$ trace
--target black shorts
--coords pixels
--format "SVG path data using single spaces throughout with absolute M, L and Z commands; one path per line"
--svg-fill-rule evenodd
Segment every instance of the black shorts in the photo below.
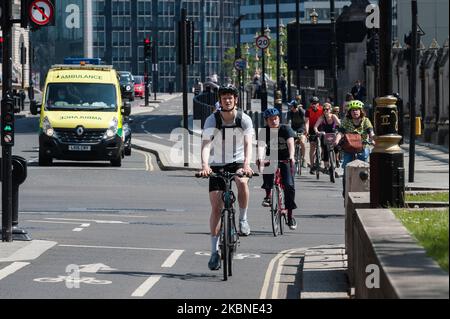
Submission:
M 223 179 L 219 177 L 210 177 L 209 180 L 209 192 L 218 191 L 225 191 L 225 183 Z M 232 164 L 227 164 L 223 166 L 211 166 L 212 172 L 216 173 L 221 169 L 223 168 L 228 172 L 234 173 L 239 169 L 243 168 L 243 163 L 230 163 Z

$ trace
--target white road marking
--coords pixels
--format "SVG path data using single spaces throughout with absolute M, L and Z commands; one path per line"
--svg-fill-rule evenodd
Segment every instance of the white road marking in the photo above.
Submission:
M 15 262 L 10 265 L 9 265 L 2 269 L 0 269 L 0 280 L 1 280 L 12 274 L 17 271 L 26 266 L 30 264 L 31 263 L 25 262 Z
M 158 135 L 153 134 L 150 136 L 152 136 L 159 139 L 164 139 L 164 138 Z
M 14 253 L 8 257 L 4 258 L 0 258 L 0 262 L 19 261 L 33 260 L 39 257 L 43 253 L 58 243 L 53 241 L 37 240 L 33 240 L 30 244 L 18 250 Z
M 83 230 L 83 228 L 75 228 L 73 229 L 72 230 L 72 231 L 77 232 L 79 232 Z
M 131 296 L 134 297 L 143 297 L 156 283 L 160 280 L 162 276 L 151 276 L 135 290 Z
M 138 250 L 146 250 L 165 251 L 173 251 L 174 249 L 155 248 L 137 247 L 130 247 L 122 246 L 124 247 L 114 246 L 101 246 L 81 245 L 69 245 L 61 244 L 60 247 L 82 248 L 91 248 L 110 249 L 119 249 Z
M 60 218 L 46 218 L 44 219 L 52 220 L 71 221 L 88 221 L 97 223 L 102 224 L 130 224 L 127 222 L 110 220 L 101 220 L 83 219 L 78 219 Z
M 185 250 L 174 250 L 171 254 L 165 261 L 161 266 L 161 267 L 165 268 L 169 268 L 173 266 L 184 251 Z

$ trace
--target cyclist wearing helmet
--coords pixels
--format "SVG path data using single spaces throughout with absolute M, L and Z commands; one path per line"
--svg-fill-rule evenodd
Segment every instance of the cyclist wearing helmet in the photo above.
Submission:
M 305 125 L 308 136 L 309 134 L 310 150 L 310 174 L 314 174 L 315 168 L 313 164 L 317 145 L 315 132 L 314 127 L 317 121 L 323 114 L 323 109 L 319 102 L 319 98 L 315 96 L 311 98 L 311 103 L 308 109 L 305 114 L 306 120 Z
M 342 167 L 344 170 L 344 175 L 343 182 L 344 190 L 343 194 L 345 194 L 345 168 L 347 164 L 353 160 L 354 156 L 359 160 L 367 162 L 370 151 L 367 143 L 371 140 L 374 144 L 373 138 L 375 134 L 374 133 L 373 126 L 363 110 L 364 104 L 358 100 L 353 100 L 348 102 L 348 110 L 346 116 L 342 122 L 336 140 L 336 144 L 340 144 L 339 143 L 345 133 L 356 133 L 361 135 L 364 147 L 362 152 L 355 154 L 344 152 Z
M 264 116 L 267 126 L 266 137 L 266 141 L 258 144 L 258 155 L 257 164 L 260 172 L 263 172 L 265 164 L 270 162 L 264 161 L 264 155 L 270 155 L 270 151 L 278 149 L 278 161 L 284 161 L 288 160 L 290 162 L 278 162 L 278 166 L 281 170 L 282 182 L 284 186 L 285 202 L 285 206 L 288 211 L 288 225 L 290 229 L 295 230 L 297 226 L 296 220 L 293 215 L 293 210 L 297 208 L 295 201 L 295 185 L 293 175 L 293 167 L 295 151 L 294 140 L 296 136 L 295 132 L 287 125 L 280 125 L 280 112 L 275 108 L 271 108 L 264 111 Z M 264 182 L 261 188 L 265 189 L 266 193 L 262 205 L 268 208 L 271 204 L 271 192 L 274 182 L 274 174 L 266 173 L 263 177 Z M 270 134 L 272 129 L 276 129 L 276 133 Z M 272 135 L 275 137 L 272 141 Z
M 210 115 L 205 122 L 202 137 L 201 160 L 202 164 L 202 168 L 199 173 L 203 176 L 208 176 L 213 172 L 218 172 L 221 168 L 234 173 L 239 170 L 248 176 L 253 174 L 250 164 L 252 153 L 253 124 L 249 116 L 236 109 L 238 98 L 238 90 L 232 85 L 222 86 L 218 90 L 220 106 L 220 110 Z M 209 269 L 217 271 L 220 267 L 219 244 L 220 214 L 223 204 L 221 199 L 225 186 L 222 179 L 211 177 L 209 180 L 209 193 L 211 208 L 210 222 L 211 242 L 211 257 L 208 264 Z M 235 180 L 238 192 L 239 214 L 239 228 L 240 234 L 246 236 L 250 234 L 250 229 L 247 219 L 247 211 L 249 199 L 248 177 L 236 177 Z M 225 152 L 232 149 L 232 152 Z
M 287 124 L 291 126 L 291 127 L 297 134 L 296 143 L 300 144 L 301 154 L 301 163 L 302 167 L 306 167 L 305 154 L 306 137 L 304 133 L 305 133 L 305 111 L 302 104 L 298 103 L 301 101 L 295 99 L 288 103 L 290 110 L 287 115 Z M 296 96 L 299 97 L 301 96 Z

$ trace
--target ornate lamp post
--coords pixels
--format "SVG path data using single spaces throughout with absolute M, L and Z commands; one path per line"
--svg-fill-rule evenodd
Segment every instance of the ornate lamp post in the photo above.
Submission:
M 318 14 L 313 7 L 313 11 L 309 14 L 310 18 L 312 24 L 317 24 L 318 22 Z
M 271 77 L 271 68 L 270 59 L 271 55 L 270 52 L 270 48 L 269 46 L 266 50 L 265 48 L 265 56 L 267 57 L 266 66 L 268 72 L 269 77 Z M 271 31 L 268 25 L 264 31 L 265 36 L 266 35 L 269 40 L 271 40 L 270 31 L 271 33 Z

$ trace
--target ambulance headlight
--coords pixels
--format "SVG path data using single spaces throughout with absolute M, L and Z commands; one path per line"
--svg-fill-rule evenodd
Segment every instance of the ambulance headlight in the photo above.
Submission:
M 49 137 L 53 137 L 55 134 L 54 130 L 51 125 L 49 120 L 48 117 L 45 117 L 43 120 L 42 125 L 42 129 L 45 135 L 47 135 Z
M 106 139 L 114 137 L 117 134 L 118 130 L 118 121 L 116 117 L 114 117 L 109 124 L 109 128 L 106 131 L 104 135 L 105 140 Z

